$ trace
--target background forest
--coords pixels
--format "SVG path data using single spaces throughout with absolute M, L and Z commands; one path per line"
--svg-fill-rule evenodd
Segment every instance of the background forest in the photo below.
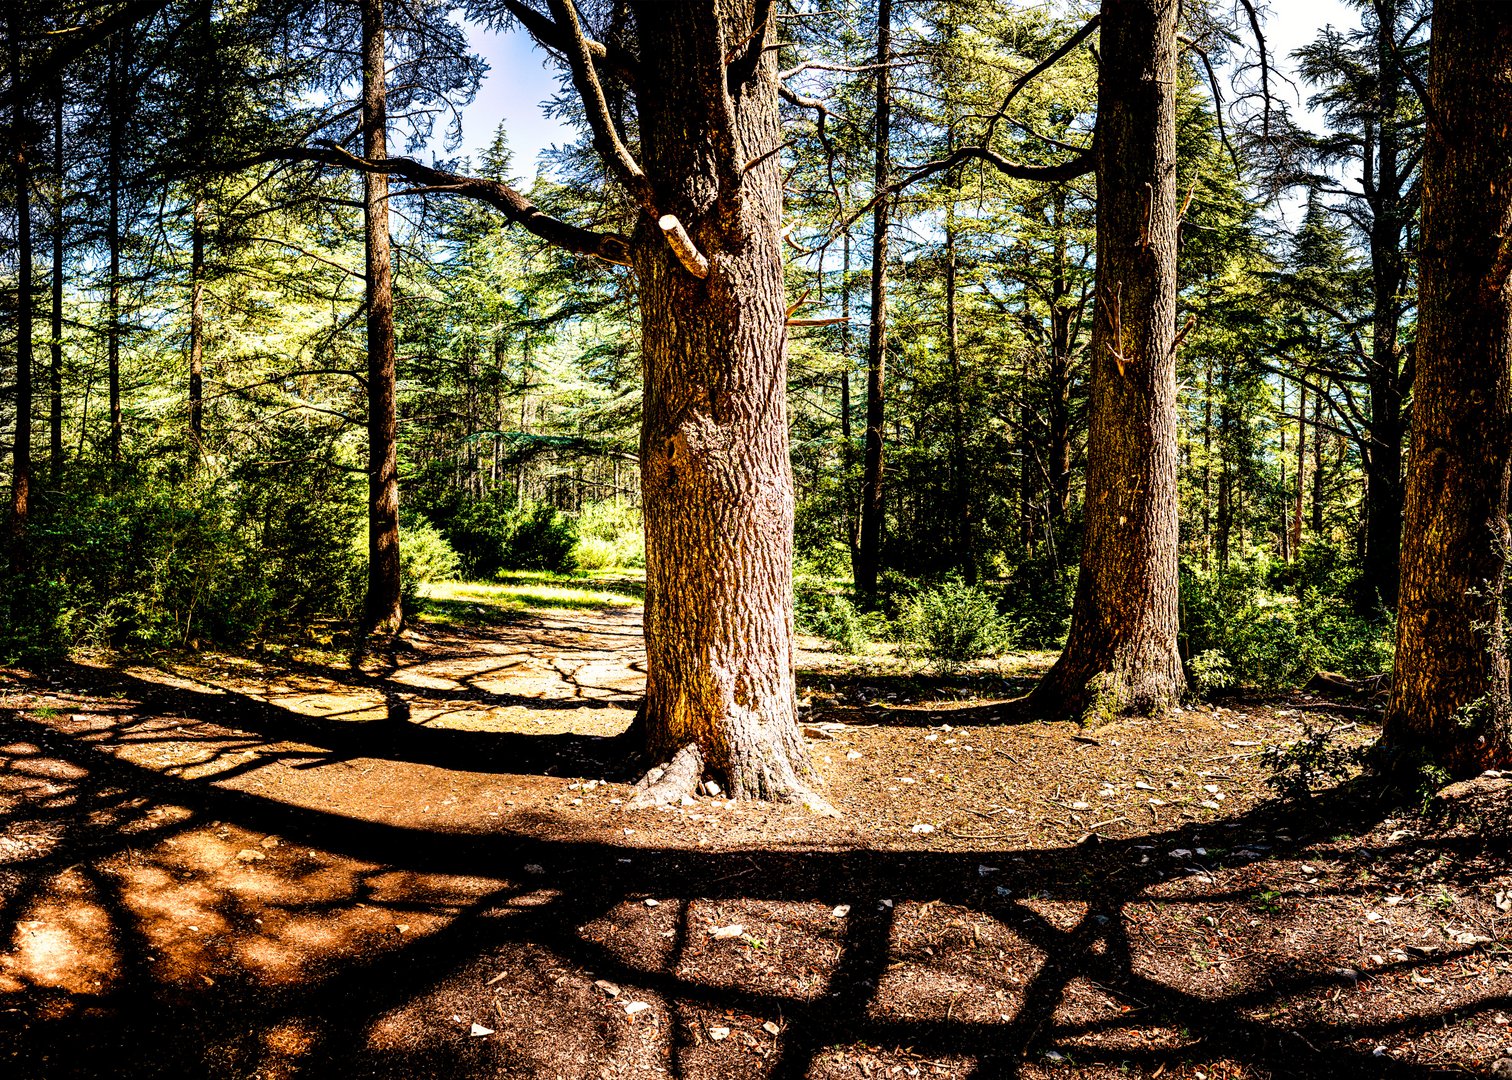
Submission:
M 7 469 L 28 449 L 33 476 L 22 548 L 7 574 L 0 651 L 8 661 L 91 643 L 145 649 L 345 632 L 361 604 L 365 571 L 366 357 L 362 174 L 280 154 L 287 145 L 355 146 L 361 79 L 359 12 L 351 6 L 175 0 L 59 71 L 30 71 L 37 90 L 7 118 L 13 145 L 0 186 L 0 356 Z M 1046 161 L 1090 132 L 1097 94 L 1094 53 L 1062 49 L 1087 12 L 966 0 L 841 3 L 779 5 L 784 75 L 790 385 L 799 625 L 853 650 L 893 637 L 945 664 L 1016 646 L 1056 648 L 1066 633 L 1080 547 L 1093 303 L 1094 180 L 1018 180 L 953 152 L 984 122 L 1021 162 Z M 1355 24 L 1328 29 L 1292 57 L 1261 56 L 1243 11 L 1187 12 L 1179 85 L 1179 381 L 1183 653 L 1196 688 L 1297 685 L 1321 669 L 1362 676 L 1390 669 L 1412 352 L 1426 4 L 1360 3 Z M 635 277 L 619 267 L 562 253 L 437 182 L 395 186 L 391 200 L 401 538 L 408 605 L 427 581 L 522 571 L 634 573 L 643 563 L 637 465 L 641 383 Z M 582 139 L 554 150 L 536 178 L 517 176 L 505 129 L 476 161 L 458 157 L 459 119 L 484 73 L 450 4 L 408 0 L 389 9 L 389 145 L 452 172 L 511 181 L 549 214 L 588 227 L 632 220 L 635 208 L 604 177 L 574 95 L 548 105 Z M 28 41 L 68 29 L 60 9 L 20 0 L 8 12 L 10 62 L 19 73 Z M 583 8 L 601 40 L 613 41 L 620 7 Z M 1294 121 L 1285 100 L 1301 96 L 1327 130 Z M 519 4 L 471 14 L 508 24 Z

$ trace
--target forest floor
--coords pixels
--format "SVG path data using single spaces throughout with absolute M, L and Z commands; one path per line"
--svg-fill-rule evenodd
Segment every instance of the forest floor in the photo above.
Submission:
M 626 777 L 601 740 L 629 724 L 644 676 L 636 585 L 630 580 L 580 588 L 525 582 L 437 589 L 407 651 L 356 668 L 321 648 L 161 656 L 150 662 L 86 656 L 47 672 L 0 672 L 0 1077 L 516 1077 L 527 1078 L 1172 1077 L 1186 1078 L 1487 1076 L 1512 1047 L 1511 778 L 1484 777 L 1448 790 L 1431 813 L 1385 808 L 1343 785 L 1299 810 L 1270 798 L 1258 752 L 1312 724 L 1356 721 L 1306 697 L 1192 706 L 1159 722 L 1012 724 L 1000 710 L 1052 657 L 1019 653 L 952 678 L 921 676 L 889 656 L 843 659 L 810 640 L 800 659 L 811 746 L 839 819 L 706 797 L 674 809 L 625 811 Z

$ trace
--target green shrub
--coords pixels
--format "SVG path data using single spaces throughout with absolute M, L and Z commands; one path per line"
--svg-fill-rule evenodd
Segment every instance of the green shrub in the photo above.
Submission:
M 1064 643 L 1069 627 L 1077 574 L 1075 566 L 1063 566 L 1046 557 L 1022 562 L 1007 569 L 1003 593 L 1003 603 L 1019 623 L 1019 644 L 1030 647 L 1058 648 Z
M 836 594 L 817 582 L 800 582 L 795 585 L 795 620 L 799 629 L 831 641 L 840 652 L 853 655 L 863 652 L 883 631 L 885 624 L 880 614 L 861 612 L 849 597 Z
M 949 669 L 968 662 L 996 655 L 1011 645 L 1014 637 L 1013 628 L 1000 614 L 994 598 L 981 588 L 966 585 L 959 577 L 951 576 L 938 586 L 917 591 L 905 607 L 900 629 L 907 651 Z
M 350 540 L 361 508 L 360 493 L 338 458 L 334 442 L 292 426 L 265 431 L 264 463 L 248 462 L 224 477 L 187 481 L 156 473 L 145 463 L 95 468 L 79 462 L 37 502 L 28 527 L 24 573 L 0 572 L 0 659 L 35 660 L 59 655 L 74 645 L 96 644 L 135 649 L 175 647 L 203 640 L 233 642 L 351 616 L 361 580 L 361 561 Z
M 586 504 L 577 516 L 576 529 L 578 539 L 572 553 L 573 562 L 578 569 L 597 570 L 616 567 L 645 567 L 644 531 L 640 508 L 606 499 L 601 502 Z
M 1181 587 L 1182 631 L 1190 657 L 1216 651 L 1227 661 L 1230 679 L 1268 691 L 1301 684 L 1322 669 L 1355 676 L 1374 674 L 1390 669 L 1394 634 L 1388 621 L 1371 621 L 1356 616 L 1347 597 L 1326 593 L 1313 585 L 1304 585 L 1297 597 L 1268 592 L 1261 584 L 1267 580 L 1266 567 L 1256 563 L 1233 564 L 1226 569 L 1203 573 L 1183 566 Z
M 421 586 L 433 582 L 448 580 L 457 576 L 460 563 L 459 557 L 441 533 L 427 520 L 418 516 L 402 522 L 400 540 L 403 599 L 406 607 L 412 607 L 417 600 Z
M 547 505 L 506 508 L 489 501 L 474 500 L 464 503 L 440 528 L 459 558 L 460 570 L 464 577 L 474 580 L 490 579 L 501 570 L 540 570 L 564 572 L 573 568 L 572 552 L 577 538 L 575 526 L 570 517 Z
M 1336 784 L 1347 778 L 1364 763 L 1364 750 L 1343 745 L 1338 741 L 1339 727 L 1317 729 L 1304 721 L 1302 737 L 1289 743 L 1264 747 L 1261 752 L 1261 762 L 1267 773 L 1264 782 L 1283 798 L 1295 800 L 1309 800 L 1315 790 L 1324 786 Z

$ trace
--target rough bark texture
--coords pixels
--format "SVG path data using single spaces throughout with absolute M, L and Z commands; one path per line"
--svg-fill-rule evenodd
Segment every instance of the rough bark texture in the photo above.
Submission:
M 1367 375 L 1370 415 L 1367 435 L 1365 528 L 1360 606 L 1367 615 L 1379 607 L 1396 608 L 1403 513 L 1402 446 L 1405 431 L 1404 406 L 1411 380 L 1403 375 L 1400 336 L 1407 271 L 1405 236 L 1412 212 L 1404 191 L 1411 169 L 1403 164 L 1397 117 L 1403 75 L 1395 36 L 1399 25 L 1397 0 L 1378 0 L 1376 55 L 1379 91 L 1378 120 L 1366 135 L 1365 186 L 1371 210 L 1369 244 L 1372 275 L 1372 349 Z
M 191 466 L 197 466 L 202 455 L 203 417 L 202 383 L 203 379 L 204 291 L 204 247 L 203 204 L 197 200 L 193 210 L 191 257 L 191 305 L 188 398 Z
M 676 215 L 711 266 L 706 278 L 695 277 L 677 260 L 650 214 L 642 213 L 632 257 L 640 279 L 644 360 L 642 479 L 647 551 L 646 615 L 647 692 L 641 725 L 651 759 L 666 762 L 685 746 L 696 745 L 708 770 L 737 798 L 806 799 L 814 778 L 797 722 L 791 584 L 793 490 L 787 430 L 784 284 L 780 251 L 781 167 L 775 154 L 746 171 L 745 166 L 781 143 L 774 51 L 760 49 L 770 5 L 750 0 L 689 0 L 677 3 L 635 2 L 642 62 L 637 78 L 642 163 L 658 213 Z M 748 75 L 726 77 L 726 55 L 752 40 L 757 51 Z
M 55 484 L 63 467 L 63 397 L 62 392 L 64 259 L 66 236 L 65 201 L 66 172 L 64 146 L 64 90 L 60 77 L 55 89 L 53 102 L 54 152 L 54 217 L 52 235 L 50 358 L 49 377 L 49 451 L 50 479 Z
M 1512 431 L 1512 187 L 1512 6 L 1472 0 L 1438 0 L 1432 28 L 1429 97 L 1433 105 L 1425 154 L 1417 360 L 1394 684 L 1383 730 L 1387 744 L 1411 757 L 1426 756 L 1460 776 L 1512 762 L 1508 731 L 1508 664 L 1504 633 L 1503 588 L 1509 541 L 1507 510 Z
M 32 471 L 30 450 L 31 434 L 33 336 L 33 250 L 31 226 L 29 149 L 24 140 L 26 120 L 22 98 L 17 97 L 14 102 L 11 133 L 15 207 L 17 219 L 17 272 L 15 422 L 13 453 L 13 484 L 11 525 L 13 540 L 13 563 L 19 566 L 24 559 L 24 538 L 29 514 Z M 13 86 L 20 80 L 20 15 L 13 11 L 7 28 L 10 36 L 10 78 Z
M 1176 0 L 1106 0 L 1102 9 L 1097 157 L 1097 290 L 1090 402 L 1085 537 L 1071 627 L 1065 651 L 1029 699 L 1035 711 L 1110 714 L 1124 711 L 1157 712 L 1174 703 L 1185 685 L 1177 648 L 1177 476 L 1175 334 L 1177 208 L 1175 182 Z
M 119 462 L 121 457 L 122 425 L 120 386 L 120 342 L 121 330 L 120 307 L 120 200 L 122 184 L 121 165 L 125 105 L 122 98 L 121 73 L 127 48 L 126 40 L 109 44 L 109 67 L 108 84 L 111 90 L 107 163 L 108 209 L 107 240 L 109 251 L 109 268 L 107 314 L 107 368 L 109 423 L 109 451 L 112 462 Z
M 890 205 L 887 199 L 879 199 L 873 211 L 871 279 L 871 300 L 867 379 L 866 422 L 858 553 L 855 570 L 855 586 L 864 596 L 876 593 L 879 572 L 884 503 L 883 475 L 887 333 L 886 295 Z M 891 0 L 879 0 L 877 36 L 875 114 L 875 191 L 883 191 L 890 183 L 890 83 L 888 63 L 891 55 Z
M 371 633 L 395 633 L 402 627 L 397 469 L 397 429 L 395 405 L 395 346 L 388 205 L 388 174 L 372 170 L 364 175 L 368 357 L 368 493 L 369 564 L 364 629 Z M 364 157 L 371 162 L 387 158 L 384 15 L 382 0 L 362 0 L 363 61 L 363 123 Z

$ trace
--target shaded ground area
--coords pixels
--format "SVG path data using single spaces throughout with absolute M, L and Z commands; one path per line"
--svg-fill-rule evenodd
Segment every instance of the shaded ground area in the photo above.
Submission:
M 318 652 L 265 659 L 212 655 L 151 665 L 76 663 L 46 674 L 6 672 L 0 690 L 0 1076 L 269 1077 L 1283 1077 L 1488 1075 L 1491 1060 L 1512 1052 L 1508 779 L 1487 777 L 1451 790 L 1435 818 L 1384 811 L 1345 787 L 1322 796 L 1313 814 L 1284 811 L 1264 798 L 1257 750 L 1328 714 L 1314 701 L 1193 708 L 1159 723 L 1008 725 L 997 709 L 1047 658 L 1026 656 L 952 682 L 806 652 L 809 734 L 841 821 L 709 798 L 675 810 L 622 812 L 627 790 L 603 740 L 629 723 L 642 677 L 638 609 L 622 602 L 551 610 L 549 595 L 512 612 L 488 596 L 449 596 L 406 653 L 356 672 Z

